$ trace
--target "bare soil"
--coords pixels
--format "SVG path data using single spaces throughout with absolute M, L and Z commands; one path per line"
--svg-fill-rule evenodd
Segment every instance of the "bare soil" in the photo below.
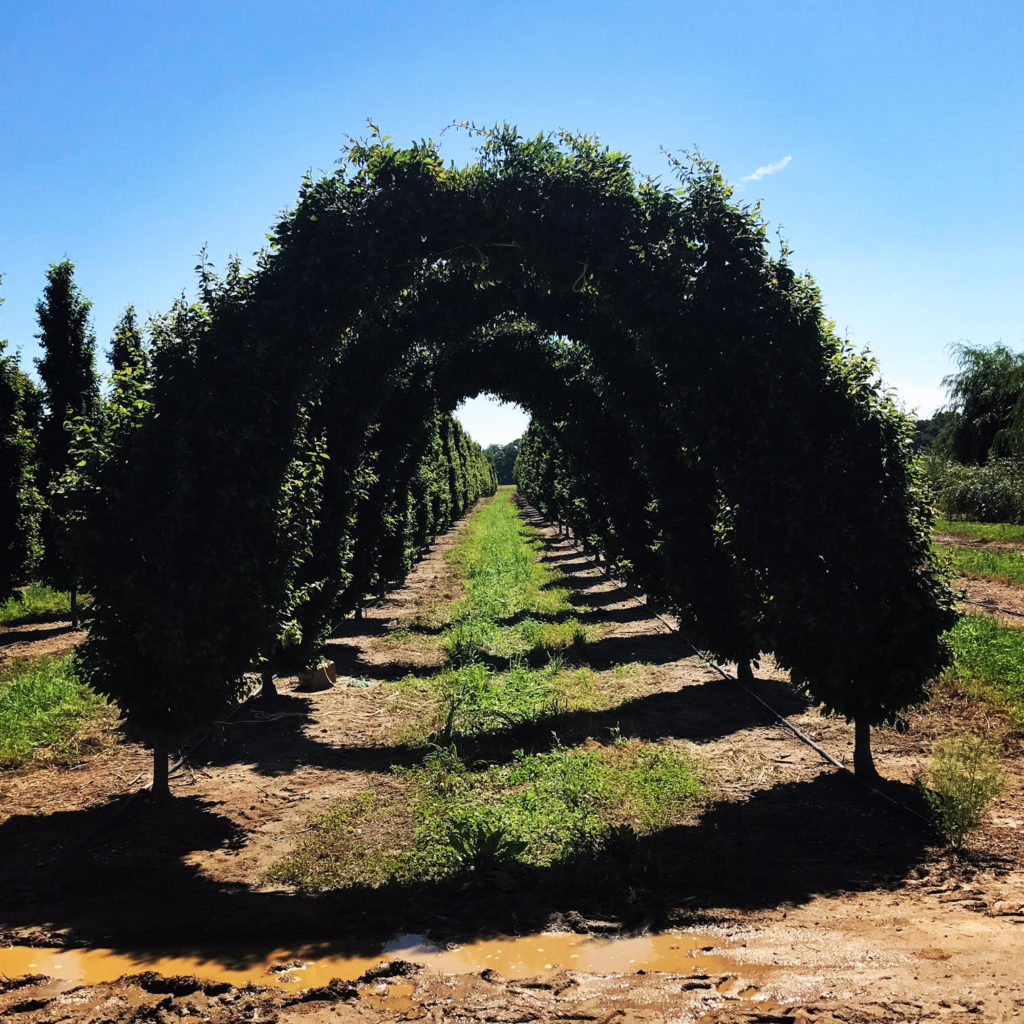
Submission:
M 878 795 L 826 763 L 734 682 L 719 673 L 573 548 L 550 535 L 545 557 L 566 574 L 581 615 L 605 628 L 585 656 L 596 668 L 637 660 L 653 665 L 611 710 L 561 722 L 558 735 L 620 733 L 674 743 L 706 761 L 715 792 L 700 820 L 641 840 L 647 861 L 682 866 L 686 884 L 665 886 L 656 871 L 628 887 L 558 888 L 541 869 L 505 883 L 438 882 L 313 896 L 264 882 L 266 869 L 300 840 L 310 816 L 355 793 L 394 786 L 388 767 L 418 755 L 394 742 L 394 718 L 383 682 L 438 663 L 423 647 L 386 641 L 386 634 L 458 590 L 443 555 L 455 536 L 443 537 L 397 593 L 346 626 L 331 645 L 341 678 L 335 688 L 312 695 L 286 691 L 268 706 L 251 701 L 196 750 L 171 783 L 176 799 L 166 808 L 138 791 L 150 772 L 148 752 L 128 742 L 70 768 L 40 768 L 0 778 L 0 935 L 8 944 L 101 947 L 124 951 L 171 949 L 234 965 L 255 964 L 288 945 L 357 938 L 368 947 L 395 934 L 420 933 L 458 941 L 551 929 L 631 934 L 674 927 L 710 934 L 740 964 L 731 980 L 700 973 L 573 972 L 528 979 L 506 979 L 492 973 L 441 976 L 405 967 L 303 993 L 144 976 L 80 987 L 44 978 L 0 981 L 0 1017 L 20 1022 L 429 1020 L 474 1021 L 1006 1021 L 1024 1018 L 1024 749 L 1007 722 L 957 693 L 944 692 L 911 715 L 909 732 L 878 731 L 875 757 L 889 785 Z M 1009 785 L 962 856 L 944 851 L 912 786 L 936 738 L 967 728 L 994 732 L 1004 740 Z M 756 673 L 755 693 L 847 764 L 852 760 L 852 729 L 796 697 L 783 674 L 767 659 Z

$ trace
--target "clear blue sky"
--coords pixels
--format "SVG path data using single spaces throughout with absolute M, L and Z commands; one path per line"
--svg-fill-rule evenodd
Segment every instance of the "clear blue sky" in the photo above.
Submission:
M 193 287 L 195 255 L 204 243 L 216 264 L 259 248 L 278 210 L 292 203 L 304 171 L 331 171 L 348 135 L 362 135 L 368 115 L 397 141 L 437 136 L 451 120 L 517 123 L 524 132 L 566 128 L 599 133 L 608 145 L 631 153 L 638 170 L 668 176 L 660 150 L 699 146 L 789 240 L 796 269 L 812 271 L 821 286 L 829 315 L 854 344 L 870 347 L 905 404 L 927 414 L 942 401 L 941 378 L 951 369 L 950 342 L 1024 344 L 1024 3 L 1007 2 L 643 2 L 461 2 L 320 2 L 289 0 L 20 3 L 3 0 L 0 39 L 0 273 L 0 333 L 29 360 L 36 354 L 34 309 L 48 265 L 67 256 L 76 262 L 78 283 L 92 300 L 100 349 L 127 302 L 155 314 Z M 483 443 L 515 437 L 522 421 L 500 424 L 486 409 L 463 418 Z M 448 134 L 442 151 L 460 163 L 471 155 L 467 140 Z

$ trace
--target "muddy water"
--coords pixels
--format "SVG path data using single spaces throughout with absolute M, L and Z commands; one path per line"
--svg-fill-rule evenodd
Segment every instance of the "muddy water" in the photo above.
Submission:
M 741 966 L 720 949 L 713 952 L 716 942 L 708 936 L 673 932 L 639 937 L 604 939 L 565 933 L 499 938 L 444 949 L 425 942 L 421 936 L 405 935 L 373 950 L 357 952 L 336 946 L 324 945 L 275 950 L 255 957 L 237 949 L 182 953 L 163 951 L 125 953 L 102 949 L 76 949 L 64 950 L 24 947 L 0 948 L 0 976 L 42 974 L 74 984 L 95 984 L 148 970 L 167 976 L 184 975 L 239 985 L 251 983 L 297 989 L 324 985 L 332 979 L 355 979 L 384 959 L 404 959 L 423 964 L 428 971 L 449 974 L 478 973 L 489 968 L 510 979 L 550 975 L 563 968 L 598 974 L 649 972 L 693 973 L 702 969 L 710 974 L 735 973 Z

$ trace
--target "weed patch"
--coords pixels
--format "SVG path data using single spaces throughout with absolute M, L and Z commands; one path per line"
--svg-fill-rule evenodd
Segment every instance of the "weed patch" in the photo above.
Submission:
M 364 793 L 312 823 L 312 835 L 293 855 L 273 869 L 270 876 L 308 891 L 434 879 L 471 872 L 511 872 L 528 867 L 552 867 L 568 861 L 578 863 L 581 850 L 598 857 L 608 842 L 622 844 L 624 832 L 640 835 L 684 820 L 702 800 L 706 789 L 698 763 L 671 747 L 652 747 L 633 742 L 604 748 L 595 744 L 529 756 L 520 751 L 510 763 L 473 769 L 451 748 L 440 748 L 416 767 L 392 769 L 403 789 L 402 796 L 379 797 Z
M 937 824 L 951 845 L 957 848 L 962 847 L 968 833 L 980 823 L 987 805 L 1004 787 L 998 744 L 982 737 L 968 734 L 948 738 L 935 746 L 927 773 L 919 782 Z

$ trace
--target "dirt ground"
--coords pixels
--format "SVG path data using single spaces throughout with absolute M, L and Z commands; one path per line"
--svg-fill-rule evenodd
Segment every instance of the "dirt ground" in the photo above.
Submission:
M 129 742 L 71 768 L 40 767 L 0 778 L 0 936 L 7 945 L 100 947 L 125 952 L 171 948 L 226 963 L 255 965 L 290 944 L 357 939 L 368 949 L 399 933 L 427 934 L 442 942 L 555 930 L 631 934 L 675 928 L 697 932 L 733 965 L 729 973 L 559 970 L 531 978 L 507 978 L 493 971 L 443 975 L 402 964 L 305 992 L 143 975 L 85 987 L 31 975 L 0 982 L 0 1019 L 18 1021 L 324 1021 L 329 1020 L 835 1022 L 1024 1020 L 1024 760 L 1021 738 L 1002 720 L 955 693 L 944 693 L 911 714 L 909 732 L 879 731 L 875 757 L 889 785 L 878 795 L 823 761 L 735 683 L 723 676 L 573 548 L 551 536 L 544 556 L 567 575 L 581 618 L 605 628 L 585 657 L 598 668 L 637 659 L 655 667 L 618 707 L 586 716 L 586 729 L 669 741 L 700 756 L 709 767 L 714 797 L 698 821 L 641 840 L 648 861 L 683 866 L 687 884 L 659 884 L 657 872 L 628 890 L 558 890 L 540 869 L 505 886 L 443 882 L 311 896 L 264 882 L 265 871 L 300 839 L 311 815 L 361 791 L 390 786 L 388 767 L 414 756 L 391 738 L 401 709 L 381 699 L 381 683 L 435 662 L 418 648 L 384 641 L 387 631 L 458 591 L 443 557 L 455 534 L 439 540 L 402 589 L 345 626 L 331 644 L 341 678 L 332 690 L 302 695 L 285 679 L 273 704 L 248 703 L 195 751 L 171 782 L 177 799 L 165 809 L 138 792 L 150 769 L 147 752 Z M 1009 784 L 961 857 L 944 853 L 912 785 L 936 738 L 965 727 L 1003 736 Z M 805 705 L 769 660 L 757 671 L 756 694 L 846 764 L 852 759 L 852 728 Z M 48 632 L 38 642 L 74 639 Z

